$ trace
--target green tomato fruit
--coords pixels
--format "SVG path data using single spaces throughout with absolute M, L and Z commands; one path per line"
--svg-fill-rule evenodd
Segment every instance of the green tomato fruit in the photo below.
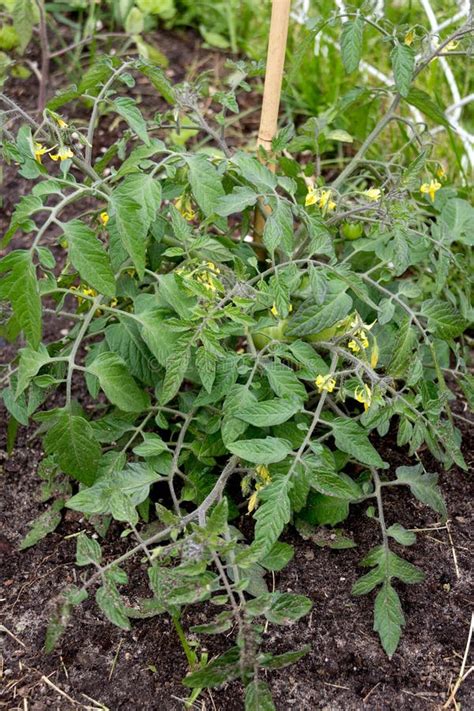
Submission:
M 345 239 L 350 240 L 356 240 L 363 236 L 364 232 L 363 226 L 361 222 L 345 222 L 341 228 L 341 232 Z
M 288 340 L 285 336 L 288 320 L 284 319 L 276 322 L 276 324 L 251 333 L 252 338 L 256 348 L 260 350 L 273 340 L 281 342 L 285 342 Z

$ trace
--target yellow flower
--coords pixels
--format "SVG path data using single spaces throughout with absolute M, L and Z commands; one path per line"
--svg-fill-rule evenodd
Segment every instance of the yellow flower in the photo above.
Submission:
M 307 207 L 316 204 L 318 200 L 318 192 L 320 192 L 312 187 L 308 187 L 308 190 L 305 201 L 305 206 Z
M 94 289 L 83 285 L 79 286 L 81 287 L 71 286 L 69 291 L 76 292 L 79 306 L 85 301 L 89 301 L 90 300 L 83 297 L 96 297 L 98 292 Z M 99 313 L 99 311 L 96 312 Z
M 50 151 L 40 143 L 35 142 L 34 147 L 34 157 L 37 162 L 41 163 L 42 161 L 42 156 L 48 153 Z
M 444 51 L 449 51 L 447 52 L 453 51 L 458 47 L 459 43 L 458 41 L 453 41 L 455 40 L 451 41 L 444 47 Z
M 367 349 L 369 345 L 369 341 L 366 332 L 362 329 L 358 329 L 354 334 L 354 339 L 350 340 L 347 347 L 355 353 L 360 352 L 361 348 Z
M 367 197 L 369 201 L 373 201 L 375 202 L 380 200 L 382 193 L 381 189 L 377 188 L 369 188 L 362 193 Z
M 109 306 L 112 308 L 116 307 L 118 302 L 117 298 L 114 298 L 110 301 Z
M 431 180 L 430 183 L 423 183 L 420 188 L 420 192 L 424 194 L 429 194 L 430 198 L 432 202 L 434 201 L 436 192 L 442 187 L 441 183 L 435 180 Z
M 370 360 L 370 364 L 373 369 L 377 366 L 379 355 L 379 350 L 377 341 L 374 336 L 373 339 L 373 343 Z
M 327 207 L 328 211 L 334 211 L 336 207 L 337 206 L 335 201 L 331 200 L 329 200 Z
M 53 161 L 59 161 L 57 160 L 63 161 L 73 157 L 74 155 L 72 151 L 69 147 L 65 146 L 61 146 L 59 149 L 57 154 L 51 154 L 50 156 Z
M 372 401 L 372 392 L 370 388 L 366 383 L 362 386 L 358 386 L 355 391 L 354 396 L 356 400 L 364 405 L 364 410 L 367 411 Z
M 106 226 L 110 218 L 108 213 L 105 211 L 104 211 L 100 213 L 99 218 L 104 227 Z
M 258 477 L 264 484 L 270 483 L 271 479 L 270 473 L 268 469 L 265 465 L 258 465 L 255 470 Z
M 414 30 L 410 30 L 405 36 L 404 40 L 404 44 L 408 46 L 411 46 L 415 38 L 415 32 Z
M 319 198 L 319 207 L 322 209 L 329 205 L 330 202 L 335 206 L 335 202 L 334 204 L 333 201 L 330 201 L 331 196 L 331 191 L 329 190 L 321 190 Z
M 59 127 L 59 128 L 64 129 L 68 127 L 68 124 L 59 116 L 55 116 L 55 119 Z
M 336 384 L 336 380 L 332 377 L 328 375 L 324 376 L 319 374 L 315 380 L 315 384 L 318 389 L 319 394 L 324 390 L 330 393 L 334 391 Z
M 446 172 L 443 165 L 440 164 L 437 169 L 436 174 L 439 179 L 443 179 L 446 178 Z
M 248 501 L 248 505 L 247 509 L 248 513 L 250 513 L 256 508 L 258 499 L 258 493 L 256 490 L 250 497 Z
M 175 207 L 185 219 L 189 221 L 194 219 L 196 215 L 195 211 L 192 208 L 190 200 L 186 196 L 182 196 L 176 200 Z
M 274 303 L 270 311 L 274 317 L 278 317 L 279 313 L 276 307 L 275 303 Z

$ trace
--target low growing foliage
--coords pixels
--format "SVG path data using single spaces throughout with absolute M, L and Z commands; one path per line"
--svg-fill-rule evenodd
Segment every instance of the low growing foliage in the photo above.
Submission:
M 446 516 L 436 474 L 426 471 L 417 453 L 425 446 L 447 468 L 465 465 L 450 403 L 453 396 L 444 376 L 472 395 L 472 383 L 464 372 L 463 332 L 471 314 L 458 277 L 467 275 L 474 209 L 437 175 L 436 157 L 416 132 L 411 139 L 419 154 L 410 163 L 400 151 L 381 165 L 359 153 L 333 182 L 325 181 L 318 166 L 299 160 L 311 130 L 284 128 L 273 141 L 272 171 L 253 156 L 229 147 L 218 124 L 227 108 L 237 106 L 233 90 L 215 95 L 222 110 L 212 126 L 199 108 L 199 97 L 189 85 L 172 87 L 158 69 L 142 60 L 105 59 L 91 68 L 78 89 L 53 98 L 39 125 L 24 115 L 17 132 L 4 134 L 3 154 L 33 186 L 17 205 L 4 244 L 20 231 L 27 246 L 11 250 L 0 262 L 4 336 L 24 339 L 15 365 L 9 369 L 2 399 L 10 413 L 9 437 L 12 447 L 17 424 L 37 423 L 46 454 L 42 467 L 43 499 L 53 501 L 21 545 L 30 546 L 57 526 L 64 506 L 82 513 L 103 537 L 112 518 L 134 542 L 118 560 L 104 560 L 100 541 L 82 532 L 77 539 L 77 565 L 88 568 L 81 585 L 65 590 L 48 631 L 46 649 L 54 647 L 75 607 L 92 594 L 108 620 L 128 631 L 134 619 L 169 613 L 190 665 L 184 681 L 194 700 L 201 690 L 240 677 L 248 710 L 274 708 L 263 673 L 296 662 L 308 648 L 275 655 L 263 645 L 264 623 L 287 626 L 309 612 L 312 602 L 305 596 L 268 590 L 265 573 L 282 569 L 293 557 L 293 547 L 279 539 L 291 522 L 305 536 L 316 536 L 318 526 L 335 526 L 332 546 L 338 548 L 356 545 L 338 527 L 356 504 L 380 527 L 380 545 L 364 554 L 353 595 L 375 592 L 374 627 L 389 657 L 395 653 L 405 621 L 399 596 L 404 584 L 421 583 L 424 573 L 404 558 L 403 547 L 415 544 L 415 535 L 384 515 L 383 495 L 391 486 Z M 192 631 L 205 635 L 235 630 L 235 644 L 212 661 L 190 644 L 180 622 L 183 607 L 206 601 L 215 606 L 215 614 Z M 192 153 L 168 145 L 162 125 L 176 126 L 176 115 L 213 138 L 215 149 Z M 146 76 L 171 107 L 147 122 L 129 91 L 138 74 Z M 149 583 L 150 597 L 125 602 L 122 592 L 127 583 L 126 560 L 140 555 Z M 100 114 L 122 122 L 124 134 L 97 159 L 95 131 Z M 379 446 L 391 426 L 414 463 L 392 470 Z M 71 320 L 71 329 L 52 343 L 42 340 L 42 320 L 57 315 Z M 343 31 L 344 62 L 350 72 L 357 60 L 358 30 L 354 23 Z M 85 94 L 92 105 L 86 126 L 65 105 Z M 255 209 L 267 215 L 261 240 L 250 240 Z M 405 95 L 409 78 L 400 70 L 397 89 Z M 393 61 L 404 65 L 403 51 Z M 57 390 L 54 408 L 49 396 Z

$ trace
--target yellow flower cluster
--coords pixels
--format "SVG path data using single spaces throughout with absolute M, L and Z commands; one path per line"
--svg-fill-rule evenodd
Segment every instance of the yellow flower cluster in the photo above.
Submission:
M 218 286 L 214 278 L 220 273 L 220 270 L 213 262 L 210 261 L 204 262 L 196 269 L 189 271 L 189 268 L 184 267 L 180 267 L 175 270 L 175 273 L 185 279 L 193 279 L 202 286 L 207 290 L 213 293 L 217 292 Z
M 100 213 L 99 218 L 100 221 L 104 227 L 107 226 L 108 223 L 110 218 L 109 214 L 105 211 L 104 211 Z
M 336 202 L 331 199 L 332 190 L 327 189 L 327 190 L 320 188 L 308 187 L 308 191 L 306 196 L 305 203 L 306 207 L 316 204 L 321 210 L 328 212 L 333 211 L 336 207 Z
M 50 151 L 53 151 L 55 147 L 49 149 L 40 143 L 35 142 L 33 151 L 35 160 L 39 163 L 42 163 L 42 156 L 46 154 L 50 153 L 50 158 L 54 161 L 63 161 L 67 159 L 72 158 L 74 155 L 72 151 L 69 147 L 65 146 L 61 146 L 58 150 L 58 152 L 54 154 Z
M 364 404 L 364 411 L 368 410 L 372 402 L 372 391 L 370 387 L 366 384 L 362 386 L 358 386 L 355 391 L 354 396 L 357 402 Z
M 248 501 L 248 514 L 255 510 L 258 504 L 258 494 L 267 484 L 271 482 L 271 477 L 268 468 L 264 465 L 258 465 L 255 470 L 256 475 L 258 480 L 255 485 L 255 489 Z
M 333 392 L 336 386 L 336 379 L 329 375 L 325 375 L 319 374 L 316 378 L 315 383 L 319 393 L 326 391 L 329 393 Z
M 175 206 L 176 208 L 185 219 L 189 221 L 193 220 L 195 218 L 196 214 L 192 207 L 189 197 L 183 195 L 175 201 Z
M 432 202 L 434 201 L 436 192 L 443 186 L 436 180 L 432 180 L 428 183 L 423 183 L 420 188 L 420 192 L 423 194 L 429 194 L 430 198 Z
M 372 187 L 368 189 L 363 192 L 364 196 L 370 201 L 375 202 L 379 201 L 382 195 L 382 193 L 381 189 Z
M 77 292 L 78 305 L 80 305 L 86 301 L 90 300 L 82 297 L 88 297 L 88 296 L 93 298 L 97 296 L 98 292 L 94 289 L 81 284 L 79 287 L 73 286 L 70 287 L 70 291 Z

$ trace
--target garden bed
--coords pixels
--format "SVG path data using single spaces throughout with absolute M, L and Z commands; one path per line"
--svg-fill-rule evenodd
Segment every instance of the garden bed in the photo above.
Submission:
M 284 539 L 295 546 L 295 558 L 275 579 L 277 589 L 308 595 L 315 603 L 312 613 L 292 626 L 271 630 L 271 647 L 276 651 L 311 643 L 311 652 L 288 671 L 274 672 L 269 678 L 277 710 L 318 708 L 332 711 L 365 709 L 426 711 L 441 708 L 458 673 L 468 634 L 472 588 L 471 558 L 473 481 L 455 467 L 449 473 L 439 472 L 449 512 L 450 541 L 446 528 L 421 532 L 409 558 L 427 574 L 424 585 L 407 586 L 400 592 L 408 621 L 399 649 L 390 662 L 371 631 L 371 598 L 351 598 L 350 589 L 357 576 L 357 562 L 361 554 L 377 543 L 378 530 L 361 515 L 363 508 L 357 506 L 343 527 L 359 545 L 355 550 L 332 551 L 303 540 L 290 527 Z M 162 711 L 178 711 L 187 692 L 180 682 L 186 672 L 186 661 L 167 615 L 134 623 L 131 633 L 121 632 L 102 617 L 92 601 L 79 608 L 57 651 L 47 656 L 42 650 L 46 627 L 53 610 L 53 599 L 66 583 L 76 580 L 74 533 L 94 530 L 70 510 L 57 530 L 30 550 L 18 553 L 17 546 L 27 531 L 26 522 L 39 515 L 45 506 L 37 502 L 37 485 L 34 473 L 43 453 L 31 430 L 22 429 L 13 455 L 3 462 L 2 487 L 4 491 L 0 549 L 1 553 L 3 624 L 15 637 L 4 634 L 4 707 L 10 710 L 17 709 L 75 708 L 73 703 L 41 679 L 43 675 L 78 704 L 118 711 L 137 707 Z M 406 528 L 423 529 L 437 525 L 436 516 L 418 502 L 387 496 L 386 518 L 401 522 Z M 231 685 L 204 694 L 205 709 L 236 711 L 242 708 L 237 688 Z M 103 545 L 107 560 L 121 554 L 125 544 L 118 539 L 119 528 L 116 523 Z M 404 455 L 387 435 L 382 446 L 386 458 L 395 466 L 405 463 Z M 474 692 L 468 678 L 457 693 L 457 701 L 467 710 L 474 702 Z M 202 609 L 190 607 L 184 618 L 185 626 L 202 623 L 206 616 Z M 147 594 L 137 560 L 126 570 L 145 589 L 134 589 L 134 595 Z M 225 651 L 225 638 L 210 638 L 210 654 Z M 465 452 L 472 451 L 472 429 L 463 426 Z M 429 472 L 439 467 L 428 453 L 423 457 Z M 456 407 L 462 413 L 462 400 Z

